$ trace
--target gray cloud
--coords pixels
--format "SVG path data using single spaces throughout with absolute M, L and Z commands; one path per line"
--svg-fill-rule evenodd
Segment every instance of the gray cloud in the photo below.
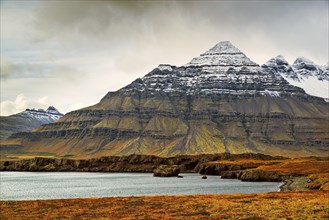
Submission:
M 43 77 L 44 75 L 41 66 L 24 62 L 17 63 L 7 58 L 1 57 L 1 77 L 4 81 L 5 80 L 12 78 L 20 78 L 39 77 Z
M 6 79 L 12 75 L 16 72 L 16 66 L 8 60 L 2 57 L 0 57 L 0 75 L 2 79 Z
M 55 39 L 68 47 L 76 50 L 77 44 L 88 50 L 98 48 L 108 49 L 121 54 L 127 46 L 144 48 L 148 43 L 154 43 L 164 50 L 163 45 L 174 51 L 191 48 L 185 55 L 189 57 L 189 52 L 203 50 L 221 40 L 231 40 L 246 48 L 246 53 L 262 54 L 269 50 L 274 52 L 285 53 L 291 59 L 297 52 L 314 59 L 318 62 L 325 63 L 328 58 L 328 51 L 323 49 L 328 47 L 328 1 L 211 1 L 167 1 L 156 2 L 146 1 L 70 1 L 64 2 L 49 1 L 43 3 L 37 10 L 34 19 L 34 28 L 40 32 L 39 37 L 43 40 Z M 265 62 L 265 58 L 261 59 L 254 55 L 258 62 Z
M 109 91 L 113 91 L 128 84 L 136 78 L 141 77 L 161 63 L 169 63 L 175 65 L 183 65 L 218 42 L 224 40 L 229 40 L 254 61 L 260 64 L 281 53 L 292 63 L 297 56 L 307 57 L 319 64 L 326 64 L 328 60 L 328 1 L 72 1 L 36 1 L 32 2 L 14 1 L 1 1 L 1 55 L 6 58 L 5 65 L 1 65 L 1 77 L 7 79 L 5 86 L 2 82 L 2 100 L 15 100 L 16 96 L 22 93 L 34 100 L 41 95 L 49 97 L 55 106 L 62 106 L 63 113 L 71 109 L 71 103 L 81 103 L 74 106 L 96 102 Z M 30 83 L 35 84 L 32 90 Z M 91 89 L 90 85 L 97 85 Z
M 83 72 L 71 67 L 60 64 L 56 64 L 55 62 L 43 62 L 39 61 L 29 62 L 16 62 L 4 57 L 0 57 L 1 65 L 1 78 L 4 80 L 22 78 L 56 78 L 64 80 L 71 79 L 75 79 L 77 80 L 83 78 L 85 74 Z

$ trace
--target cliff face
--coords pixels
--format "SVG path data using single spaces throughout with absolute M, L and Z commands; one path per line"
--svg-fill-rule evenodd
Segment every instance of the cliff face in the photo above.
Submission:
M 10 139 L 23 146 L 24 151 L 31 152 L 51 152 L 61 155 L 69 154 L 71 155 L 93 157 L 107 155 L 151 154 L 161 156 L 187 154 L 220 153 L 226 152 L 233 153 L 240 153 L 249 152 L 288 156 L 322 155 L 328 153 L 329 140 L 328 111 L 329 105 L 322 98 L 311 96 L 305 93 L 303 89 L 291 85 L 281 76 L 274 73 L 267 68 L 261 67 L 251 61 L 241 52 L 228 42 L 222 42 L 182 67 L 177 67 L 169 65 L 161 65 L 142 78 L 116 92 L 110 92 L 96 105 L 69 113 L 54 123 L 41 126 L 33 132 L 13 134 Z

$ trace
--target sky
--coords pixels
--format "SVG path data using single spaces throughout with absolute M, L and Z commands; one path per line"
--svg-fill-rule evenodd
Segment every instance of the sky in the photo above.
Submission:
M 0 1 L 1 11 L 0 15 L 1 71 L 1 115 L 10 115 L 31 108 L 46 108 L 50 105 L 55 106 L 60 112 L 64 113 L 98 103 L 107 92 L 118 90 L 136 79 L 145 75 L 160 64 L 184 65 L 221 41 L 230 41 L 253 61 L 262 64 L 281 53 L 292 64 L 297 57 L 306 57 L 321 65 L 328 64 L 329 18 L 329 1 L 186 1 L 34 1 Z

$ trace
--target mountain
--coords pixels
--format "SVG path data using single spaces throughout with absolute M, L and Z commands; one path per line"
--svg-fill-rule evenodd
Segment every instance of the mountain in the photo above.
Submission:
M 42 126 L 32 132 L 25 132 L 12 135 L 9 141 L 20 144 L 26 152 L 50 152 L 60 155 L 72 155 L 76 157 L 96 157 L 106 155 L 150 154 L 162 156 L 188 154 L 223 153 L 240 153 L 249 152 L 288 156 L 298 156 L 321 155 L 327 154 L 329 145 L 328 110 L 329 104 L 322 98 L 309 95 L 301 88 L 292 85 L 280 74 L 271 67 L 262 67 L 252 61 L 243 53 L 229 42 L 225 41 L 219 43 L 187 64 L 179 67 L 167 64 L 160 65 L 142 78 L 137 79 L 125 87 L 115 92 L 110 92 L 104 96 L 98 104 L 68 113 L 56 122 Z M 284 74 L 297 74 L 283 59 L 278 68 Z
M 262 65 L 262 67 L 268 69 L 274 73 L 280 75 L 292 85 L 302 88 L 307 94 L 315 96 L 321 97 L 329 101 L 329 66 L 321 66 L 317 65 L 312 61 L 306 58 L 301 57 L 297 58 L 293 64 L 291 65 L 286 61 L 282 55 L 280 55 L 274 58 L 273 58 L 266 63 Z
M 52 122 L 57 120 L 63 116 L 57 109 L 50 105 L 47 110 L 39 109 L 38 110 L 32 109 L 27 109 L 24 111 L 13 115 L 7 116 L 0 116 L 0 139 L 4 139 L 7 138 L 14 133 L 21 132 L 31 131 L 36 128 L 43 124 L 48 124 Z

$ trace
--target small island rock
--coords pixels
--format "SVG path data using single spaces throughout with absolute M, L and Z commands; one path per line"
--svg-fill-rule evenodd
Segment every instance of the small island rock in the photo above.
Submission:
M 180 172 L 179 168 L 176 166 L 161 165 L 159 166 L 155 169 L 153 171 L 153 176 L 158 177 L 169 177 L 178 176 Z

